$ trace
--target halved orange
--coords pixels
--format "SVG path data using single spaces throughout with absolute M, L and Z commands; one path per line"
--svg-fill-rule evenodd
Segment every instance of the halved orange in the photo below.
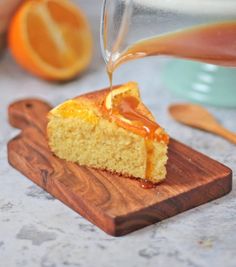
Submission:
M 92 36 L 88 22 L 82 11 L 76 6 L 66 0 L 28 0 L 22 4 L 13 18 L 10 25 L 8 38 L 10 50 L 17 62 L 30 72 L 43 78 L 50 80 L 61 81 L 71 79 L 78 75 L 87 68 L 91 60 L 92 54 Z

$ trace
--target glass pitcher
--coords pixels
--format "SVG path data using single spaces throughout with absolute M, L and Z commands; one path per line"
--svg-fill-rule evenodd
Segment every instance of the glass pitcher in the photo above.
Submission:
M 236 72 L 234 68 L 229 69 L 228 67 L 236 67 L 236 0 L 191 0 L 104 0 L 101 24 L 101 45 L 103 56 L 105 61 L 113 70 L 122 63 L 137 58 L 153 55 L 162 55 L 173 56 L 177 58 L 188 59 L 196 61 L 206 62 L 212 64 L 201 64 L 190 61 L 179 61 L 171 62 L 164 74 L 165 83 L 173 90 L 184 96 L 197 101 L 219 105 L 236 106 L 236 92 L 234 86 L 236 79 Z M 148 51 L 147 46 L 140 46 L 140 44 L 144 44 L 147 40 L 154 40 L 152 51 Z M 223 65 L 227 67 L 219 67 Z

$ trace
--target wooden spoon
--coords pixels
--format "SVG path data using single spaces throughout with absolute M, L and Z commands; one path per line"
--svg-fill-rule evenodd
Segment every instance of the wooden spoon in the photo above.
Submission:
M 233 143 L 236 144 L 236 134 L 226 129 L 217 122 L 215 118 L 204 108 L 198 105 L 192 104 L 174 104 L 170 106 L 169 107 L 169 111 L 173 118 L 179 122 L 184 124 L 196 128 L 198 128 L 205 131 L 210 132 L 223 137 Z

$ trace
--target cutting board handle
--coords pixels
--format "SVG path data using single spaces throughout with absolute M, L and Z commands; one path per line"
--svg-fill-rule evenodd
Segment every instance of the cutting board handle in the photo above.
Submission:
M 45 127 L 47 123 L 47 114 L 52 107 L 47 103 L 41 100 L 37 99 L 26 99 L 18 101 L 17 101 L 11 104 L 8 109 L 8 115 L 10 124 L 14 127 L 21 129 L 23 129 L 29 126 L 31 126 L 35 127 L 41 131 L 44 132 L 46 127 Z

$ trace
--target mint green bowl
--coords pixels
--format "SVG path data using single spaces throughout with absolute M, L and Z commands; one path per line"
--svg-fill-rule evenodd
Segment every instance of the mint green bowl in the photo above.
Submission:
M 176 60 L 172 60 L 166 65 L 163 76 L 163 81 L 167 88 L 168 88 L 174 93 L 179 96 L 194 102 L 216 106 L 223 107 L 236 107 L 236 68 L 231 68 L 221 67 L 209 64 L 205 64 L 196 62 L 174 59 Z

